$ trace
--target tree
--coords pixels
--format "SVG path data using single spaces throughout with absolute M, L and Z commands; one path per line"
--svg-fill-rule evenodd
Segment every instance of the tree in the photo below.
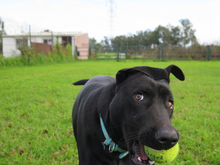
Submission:
M 137 38 L 136 39 L 135 35 L 129 35 L 127 38 L 127 47 L 130 46 L 137 46 L 136 43 L 137 45 L 137 40 L 136 42 Z
M 162 43 L 164 46 L 173 45 L 178 45 L 185 46 L 188 44 L 193 44 L 197 43 L 197 41 L 195 35 L 195 31 L 196 30 L 192 29 L 192 25 L 191 22 L 187 19 L 181 19 L 180 22 L 182 26 L 174 26 L 170 25 L 164 26 L 158 25 L 160 26 L 156 27 L 154 31 L 149 30 L 143 31 L 137 31 L 136 34 L 130 34 L 126 36 L 124 35 L 117 36 L 114 38 L 108 39 L 110 38 L 104 37 L 104 40 L 101 41 L 102 46 L 106 48 L 107 47 L 115 48 L 118 47 L 127 47 L 136 46 L 141 47 L 152 46 L 158 46 Z
M 127 46 L 128 42 L 127 44 L 127 37 L 124 35 L 119 35 L 121 36 L 117 36 L 113 39 L 111 39 L 111 43 L 113 48 L 119 47 L 123 47 Z
M 149 34 L 152 32 L 148 30 L 146 31 L 140 31 L 136 32 L 137 36 L 136 34 L 137 46 L 142 46 L 140 47 L 145 46 L 149 46 Z
M 95 47 L 97 43 L 97 42 L 95 38 L 89 38 L 89 46 L 91 47 Z
M 106 36 L 104 36 L 104 40 L 101 41 L 102 46 L 105 48 L 109 49 L 111 47 L 110 43 L 111 43 L 110 39 Z
M 111 46 L 115 48 L 116 47 L 129 47 L 134 46 L 143 47 L 150 46 L 150 42 L 149 38 L 151 31 L 149 30 L 145 30 L 147 31 L 137 31 L 136 34 L 130 34 L 127 36 L 123 35 L 117 36 L 116 37 L 111 39 Z
M 197 40 L 195 35 L 195 31 L 196 30 L 192 29 L 192 25 L 193 26 L 189 19 L 182 19 L 178 21 L 181 23 L 182 26 L 181 29 L 181 43 L 183 46 L 187 46 L 186 45 L 191 43 L 192 44 L 198 43 L 197 42 Z
M 179 30 L 181 30 L 179 26 L 173 27 L 175 26 L 168 25 L 167 27 L 169 28 L 170 32 L 170 45 L 180 45 L 181 37 L 181 31 Z
M 47 29 L 46 29 L 42 32 L 53 32 L 51 30 Z
M 102 43 L 96 43 L 95 47 L 98 52 L 102 50 L 103 48 L 104 47 L 100 44 Z
M 165 45 L 169 45 L 170 44 L 171 36 L 169 29 L 166 27 L 160 25 L 151 33 L 150 34 L 150 43 L 156 46 L 159 46 L 161 44 Z

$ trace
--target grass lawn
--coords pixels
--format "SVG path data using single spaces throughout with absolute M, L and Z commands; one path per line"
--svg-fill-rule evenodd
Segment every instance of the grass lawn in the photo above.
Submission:
M 71 115 L 72 106 L 77 95 L 81 87 L 71 85 L 74 81 L 99 75 L 105 75 L 114 76 L 119 69 L 142 65 L 164 68 L 170 64 L 176 64 L 185 72 L 186 79 L 183 83 L 172 76 L 170 85 L 174 95 L 175 101 L 175 108 L 173 120 L 173 124 L 180 133 L 180 153 L 176 160 L 170 164 L 181 165 L 220 165 L 220 65 L 220 61 L 168 61 L 164 62 L 144 61 L 127 61 L 122 62 L 108 61 L 77 61 L 72 63 L 60 64 L 56 64 L 45 66 L 23 67 L 1 67 L 0 70 L 0 165 L 12 164 L 16 165 L 35 164 L 69 164 L 73 165 L 78 164 L 78 158 L 76 144 L 72 130 Z

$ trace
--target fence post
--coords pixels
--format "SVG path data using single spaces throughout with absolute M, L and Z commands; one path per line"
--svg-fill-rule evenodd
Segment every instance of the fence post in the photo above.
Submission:
M 127 58 L 128 50 L 128 46 L 125 52 L 125 61 Z
M 94 48 L 95 58 L 97 58 L 97 51 L 98 49 L 95 45 Z
M 159 44 L 158 51 L 158 58 L 160 61 L 160 46 Z
M 117 60 L 119 63 L 119 47 L 117 45 Z
M 91 59 L 92 50 L 91 52 L 91 48 L 92 49 L 90 45 L 89 47 L 89 55 Z
M 208 46 L 210 45 L 206 46 L 207 51 L 206 58 L 209 62 L 211 54 L 210 46 Z
M 202 58 L 201 57 L 202 51 L 201 50 L 201 46 L 199 44 L 199 54 L 198 59 Z
M 168 47 L 164 46 L 164 50 L 163 48 L 164 52 L 163 51 L 164 56 L 164 59 L 162 60 L 166 60 L 166 48 Z

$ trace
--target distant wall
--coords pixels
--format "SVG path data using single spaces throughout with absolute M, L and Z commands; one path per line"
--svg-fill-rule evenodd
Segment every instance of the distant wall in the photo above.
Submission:
M 44 53 L 45 55 L 49 52 L 52 52 L 52 46 L 45 43 L 40 43 L 33 42 L 31 43 L 31 47 L 33 47 L 36 51 L 38 53 Z
M 14 35 L 16 36 L 3 36 L 3 56 L 6 57 L 10 57 L 17 56 L 21 54 L 20 50 L 18 49 L 19 45 L 19 42 L 16 41 L 19 40 L 26 39 L 23 42 L 29 46 L 30 46 L 30 40 L 31 39 L 32 46 L 34 46 L 37 52 L 42 52 L 46 54 L 51 51 L 52 51 L 52 46 L 49 46 L 51 45 L 47 43 L 46 45 L 44 42 L 44 40 L 50 40 L 51 43 L 51 39 L 53 44 L 56 44 L 57 40 L 61 45 L 62 43 L 62 38 L 65 38 L 66 36 L 64 35 L 63 37 L 61 36 L 32 36 L 31 38 L 30 37 L 24 36 L 18 36 Z M 68 36 L 69 41 L 72 41 L 72 54 L 74 55 L 75 50 L 75 46 L 77 46 L 79 53 L 78 59 L 88 59 L 89 53 L 89 38 L 87 33 L 83 34 L 73 35 Z M 21 47 L 21 42 L 20 45 Z
M 15 38 L 4 38 L 3 36 L 3 56 L 6 57 L 12 57 L 17 56 L 21 54 L 20 49 L 19 51 L 16 47 L 16 42 Z
M 89 39 L 88 34 L 79 34 L 81 35 L 76 35 L 75 38 L 75 46 L 77 46 L 77 51 L 79 51 L 79 54 L 78 59 L 88 59 L 89 53 Z

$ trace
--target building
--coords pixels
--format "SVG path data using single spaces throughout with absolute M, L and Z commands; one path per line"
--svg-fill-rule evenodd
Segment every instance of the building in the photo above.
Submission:
M 52 50 L 52 45 L 56 43 L 58 41 L 61 45 L 66 46 L 68 43 L 72 45 L 72 55 L 74 55 L 77 46 L 78 58 L 79 59 L 88 59 L 89 51 L 89 38 L 87 33 L 75 32 L 68 32 L 64 33 L 60 32 L 44 32 L 40 33 L 34 33 L 28 34 L 30 33 L 25 33 L 13 35 L 4 35 L 3 38 L 3 56 L 6 57 L 11 57 L 20 55 L 21 53 L 19 49 L 22 45 L 26 44 L 29 46 L 39 44 L 41 43 L 40 49 L 44 52 L 50 51 L 50 49 L 46 50 L 47 49 L 49 45 L 50 46 Z

